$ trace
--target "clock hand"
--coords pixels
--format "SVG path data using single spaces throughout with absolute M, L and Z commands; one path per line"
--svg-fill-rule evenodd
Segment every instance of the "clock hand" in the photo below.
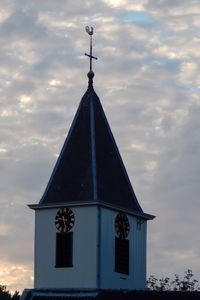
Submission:
M 55 220 L 62 220 L 63 222 L 63 218 L 58 218 Z
M 126 236 L 126 225 L 124 223 L 123 226 L 124 236 Z
M 67 219 L 63 218 L 65 217 L 63 216 L 60 218 L 58 219 L 61 220 L 63 222 L 64 226 L 63 231 L 66 232 L 67 231 L 67 227 L 66 223 Z
M 57 220 L 66 221 L 68 221 L 68 219 L 66 219 L 63 217 L 61 218 L 57 218 Z
M 67 227 L 65 221 L 64 224 L 64 233 L 67 229 Z

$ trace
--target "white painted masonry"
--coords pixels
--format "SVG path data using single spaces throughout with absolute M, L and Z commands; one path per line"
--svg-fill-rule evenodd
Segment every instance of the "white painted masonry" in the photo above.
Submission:
M 35 277 L 34 275 L 35 280 L 34 284 L 35 288 L 59 289 L 74 288 L 78 289 L 89 288 L 96 288 L 97 250 L 97 207 L 94 206 L 90 207 L 71 207 L 75 216 L 75 224 L 71 231 L 73 231 L 73 268 L 55 268 L 56 248 L 56 228 L 54 224 L 56 214 L 59 208 L 43 209 L 36 210 L 35 223 Z
M 130 255 L 129 262 L 130 260 L 129 275 L 125 275 L 115 272 L 115 237 L 116 235 L 114 223 L 118 211 L 93 205 L 94 206 L 70 206 L 74 213 L 75 217 L 75 224 L 71 231 L 73 232 L 73 267 L 67 268 L 55 268 L 56 248 L 56 234 L 57 230 L 54 224 L 56 214 L 59 208 L 51 208 L 35 209 L 35 224 L 35 288 L 40 289 L 99 289 L 125 289 L 129 290 L 138 289 L 145 289 L 146 285 L 146 220 L 138 229 L 137 222 L 137 218 L 131 214 L 127 214 L 130 225 L 130 231 L 127 239 L 129 239 Z
M 130 290 L 137 289 L 144 289 L 146 286 L 146 221 L 141 225 L 141 229 L 137 229 L 137 219 L 135 216 L 127 214 L 129 220 L 130 226 L 130 230 L 129 234 L 127 238 L 129 241 L 129 259 L 130 263 L 129 270 L 129 275 L 126 275 L 114 272 L 115 265 L 115 239 L 116 235 L 114 223 L 117 212 L 110 209 L 101 208 L 102 223 L 101 238 L 101 281 L 100 279 L 102 289 L 126 289 Z

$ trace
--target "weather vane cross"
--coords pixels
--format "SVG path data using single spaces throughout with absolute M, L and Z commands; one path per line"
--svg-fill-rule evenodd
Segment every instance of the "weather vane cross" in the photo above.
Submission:
M 93 27 L 86 26 L 85 29 L 88 34 L 89 34 L 90 38 L 90 54 L 85 53 L 85 56 L 88 56 L 90 59 L 90 72 L 92 72 L 92 59 L 96 59 L 97 60 L 98 58 L 92 55 L 92 39 L 93 31 Z

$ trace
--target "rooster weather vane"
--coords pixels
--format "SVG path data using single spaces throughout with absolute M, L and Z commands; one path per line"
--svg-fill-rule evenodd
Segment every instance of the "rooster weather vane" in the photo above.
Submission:
M 88 74 L 89 80 L 89 84 L 92 84 L 92 79 L 94 76 L 94 74 L 92 70 L 92 59 L 93 59 L 97 60 L 98 58 L 92 55 L 92 49 L 93 51 L 92 46 L 93 46 L 92 43 L 92 36 L 94 32 L 93 29 L 93 27 L 86 26 L 85 29 L 88 34 L 89 34 L 90 38 L 90 54 L 85 53 L 85 56 L 88 56 L 90 59 L 90 70 Z

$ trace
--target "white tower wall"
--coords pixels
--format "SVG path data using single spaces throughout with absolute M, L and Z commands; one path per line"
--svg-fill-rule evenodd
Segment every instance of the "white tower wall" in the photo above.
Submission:
M 55 268 L 56 250 L 56 234 L 57 230 L 54 224 L 56 214 L 59 208 L 54 208 L 48 209 L 48 208 L 36 210 L 35 223 L 35 277 L 34 287 L 38 289 L 68 289 L 95 289 L 97 286 L 97 276 L 96 278 L 97 270 L 97 209 L 95 206 L 87 207 L 89 206 L 75 207 L 70 206 L 75 216 L 75 224 L 71 231 L 73 232 L 73 267 L 65 268 Z
M 100 272 L 100 285 L 102 289 L 126 289 L 130 290 L 137 289 L 146 289 L 146 221 L 141 226 L 137 224 L 137 217 L 127 214 L 129 220 L 130 226 L 130 230 L 129 234 L 127 238 L 129 241 L 129 275 L 126 275 L 115 272 L 115 237 L 117 236 L 115 230 L 115 218 L 118 212 L 105 208 L 101 208 L 101 246 L 100 259 L 101 263 Z

